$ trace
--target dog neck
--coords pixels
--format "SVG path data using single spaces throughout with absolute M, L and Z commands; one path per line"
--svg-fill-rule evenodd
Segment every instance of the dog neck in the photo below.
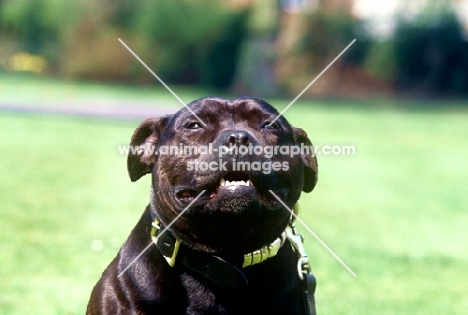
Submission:
M 243 257 L 233 257 L 229 261 L 216 255 L 207 253 L 193 249 L 183 243 L 170 232 L 156 216 L 154 209 L 150 206 L 149 210 L 152 222 L 151 237 L 153 242 L 157 247 L 162 255 L 166 260 L 169 266 L 173 267 L 180 264 L 202 275 L 221 286 L 226 287 L 237 288 L 246 286 L 248 282 L 245 275 L 241 269 L 259 264 L 277 255 L 280 249 L 289 238 L 288 235 L 292 233 L 290 224 L 282 234 L 270 244 L 266 245 L 261 248 L 243 255 Z

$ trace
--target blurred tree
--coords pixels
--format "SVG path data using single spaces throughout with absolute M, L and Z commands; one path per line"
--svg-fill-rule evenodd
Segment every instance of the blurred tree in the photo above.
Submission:
M 278 94 L 277 84 L 274 71 L 277 54 L 276 40 L 278 29 L 279 3 L 269 0 L 258 0 L 253 2 L 248 18 L 248 34 L 242 46 L 236 73 L 236 80 L 233 86 L 233 90 L 238 94 L 259 95 L 261 98 Z
M 365 61 L 367 53 L 372 43 L 361 36 L 360 31 L 362 22 L 349 13 L 349 1 L 337 1 L 333 2 L 334 7 L 343 3 L 345 9 L 337 11 L 331 11 L 329 6 L 324 6 L 324 1 L 320 1 L 317 10 L 300 14 L 283 13 L 279 38 L 280 54 L 277 71 L 281 86 L 286 90 L 298 93 L 342 51 L 354 39 L 358 40 L 327 72 L 327 74 L 314 84 L 314 88 L 305 92 L 309 95 L 332 95 L 347 94 L 357 87 L 361 88 L 372 80 L 361 69 Z M 353 84 L 359 82 L 359 86 Z
M 397 21 L 397 25 L 394 36 L 394 52 L 396 72 L 394 77 L 397 89 L 412 89 L 434 93 L 445 93 L 468 94 L 468 44 L 463 35 L 463 28 L 451 6 L 440 6 L 432 2 L 424 11 L 415 16 L 408 17 L 402 11 Z
M 68 76 L 84 78 L 148 81 L 155 79 L 135 61 L 122 55 L 127 53 L 116 40 L 121 36 L 159 75 L 169 82 L 181 84 L 198 84 L 220 88 L 226 88 L 230 86 L 235 72 L 240 46 L 246 36 L 247 26 L 248 6 L 229 7 L 226 1 L 212 0 L 137 0 L 133 1 L 119 0 L 104 0 L 100 1 L 84 0 L 69 1 L 65 0 L 2 0 L 0 4 L 0 45 L 5 46 L 5 38 L 10 38 L 13 47 L 11 55 L 19 51 L 23 51 L 44 56 L 57 68 L 57 73 Z
M 141 48 L 146 51 L 145 58 L 158 74 L 169 82 L 184 84 L 200 84 L 220 88 L 226 88 L 231 84 L 234 74 L 240 46 L 246 36 L 247 10 L 233 10 L 227 7 L 217 0 L 197 0 L 193 1 L 181 0 L 161 0 L 157 1 L 143 0 L 143 4 L 136 13 L 134 17 L 135 31 L 145 37 Z
M 355 18 L 351 15 L 347 13 L 342 13 L 326 14 L 320 11 L 318 11 L 308 16 L 306 24 L 306 30 L 301 39 L 297 44 L 296 49 L 307 53 L 312 61 L 315 61 L 318 67 L 321 67 L 331 56 L 335 55 L 350 43 L 356 36 L 356 31 L 359 25 L 360 21 Z M 355 47 L 343 56 L 343 60 L 356 64 L 360 64 L 364 59 L 366 48 L 361 41 L 359 47 Z
M 23 0 L 19 1 L 5 0 L 0 3 L 0 24 L 2 37 L 13 38 L 19 43 L 19 49 L 31 53 L 44 55 L 53 63 L 57 63 L 58 55 L 57 49 L 59 45 L 61 33 L 71 25 L 75 19 L 73 13 L 76 12 L 75 3 L 61 0 Z
M 223 36 L 213 43 L 201 63 L 201 74 L 200 78 L 203 85 L 219 88 L 226 88 L 230 87 L 234 78 L 237 68 L 240 48 L 246 37 L 247 31 L 247 10 L 242 14 L 237 14 L 232 17 L 225 26 L 225 28 Z
M 18 2 L 8 1 L 2 4 L 2 15 L 1 19 L 2 23 L 2 28 L 8 30 L 8 35 L 20 37 L 25 39 L 23 49 L 31 53 L 41 53 L 47 41 L 53 41 L 57 39 L 57 31 L 52 25 L 48 25 L 47 20 L 43 17 L 45 9 L 45 5 L 44 0 L 38 0 L 36 1 L 20 1 Z

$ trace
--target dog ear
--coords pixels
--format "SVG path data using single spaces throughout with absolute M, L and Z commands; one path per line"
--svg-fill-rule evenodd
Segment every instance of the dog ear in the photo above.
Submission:
M 151 118 L 146 120 L 139 125 L 132 136 L 130 146 L 131 150 L 129 152 L 127 159 L 127 167 L 130 178 L 133 183 L 143 176 L 151 172 L 153 167 L 157 160 L 157 156 L 155 153 L 157 149 L 157 145 L 160 139 L 162 133 L 170 117 L 170 115 L 158 118 Z M 138 151 L 134 149 L 139 148 Z
M 309 147 L 309 153 L 305 150 L 301 150 L 301 155 L 302 161 L 304 165 L 304 181 L 303 192 L 311 192 L 314 188 L 317 182 L 318 176 L 318 167 L 316 157 L 312 147 L 312 144 L 307 135 L 305 131 L 299 128 L 293 128 L 294 132 L 294 136 L 296 145 Z

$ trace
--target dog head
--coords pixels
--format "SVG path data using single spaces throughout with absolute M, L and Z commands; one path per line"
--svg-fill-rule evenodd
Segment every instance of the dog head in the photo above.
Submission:
M 291 154 L 292 147 L 312 148 L 312 144 L 302 129 L 292 127 L 283 116 L 274 121 L 279 114 L 271 105 L 259 99 L 241 98 L 230 100 L 218 98 L 205 98 L 194 101 L 174 115 L 145 120 L 132 135 L 131 146 L 142 149 L 128 156 L 128 171 L 132 182 L 147 174 L 152 172 L 152 209 L 165 225 L 173 223 L 170 229 L 177 237 L 191 246 L 209 252 L 224 252 L 228 251 L 247 252 L 265 245 L 277 238 L 288 224 L 291 214 L 274 195 L 280 198 L 290 209 L 294 207 L 302 191 L 311 192 L 317 181 L 317 163 L 313 152 Z M 184 212 L 178 219 L 173 221 L 183 210 Z

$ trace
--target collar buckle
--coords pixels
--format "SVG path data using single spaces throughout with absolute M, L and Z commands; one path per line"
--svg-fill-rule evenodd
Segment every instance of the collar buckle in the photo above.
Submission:
M 161 234 L 158 233 L 161 229 L 161 223 L 156 217 L 152 223 L 151 236 L 153 242 L 159 248 L 162 255 L 165 259 L 169 265 L 169 266 L 174 267 L 176 262 L 176 258 L 180 247 L 181 242 L 178 238 L 173 238 L 165 228 Z M 174 242 L 170 241 L 173 239 L 176 241 Z

